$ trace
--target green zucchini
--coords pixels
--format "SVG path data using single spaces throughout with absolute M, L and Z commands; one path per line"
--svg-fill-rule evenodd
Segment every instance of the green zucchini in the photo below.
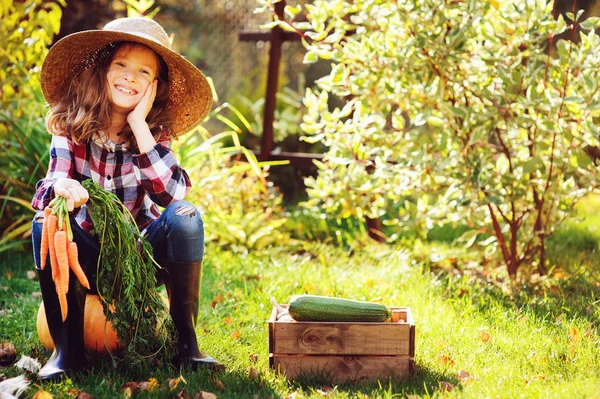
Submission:
M 349 322 L 382 322 L 391 317 L 391 309 L 380 303 L 368 302 L 339 298 L 311 295 L 298 295 L 291 297 L 289 305 L 289 313 L 292 318 L 297 321 Z

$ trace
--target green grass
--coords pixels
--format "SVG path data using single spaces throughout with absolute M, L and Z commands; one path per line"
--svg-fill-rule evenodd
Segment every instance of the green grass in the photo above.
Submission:
M 425 262 L 416 262 L 408 251 L 376 245 L 349 254 L 341 248 L 319 243 L 313 243 L 292 250 L 282 248 L 243 257 L 209 245 L 205 263 L 198 331 L 200 347 L 225 363 L 228 371 L 213 375 L 182 370 L 187 384 L 180 385 L 190 394 L 201 390 L 215 393 L 221 398 L 285 398 L 296 391 L 299 398 L 321 398 L 319 391 L 332 383 L 326 379 L 308 378 L 298 382 L 289 382 L 269 368 L 267 321 L 271 308 L 269 297 L 274 296 L 284 304 L 292 294 L 305 293 L 340 296 L 363 300 L 381 297 L 387 305 L 411 306 L 417 327 L 416 342 L 416 371 L 413 378 L 355 386 L 339 384 L 329 398 L 402 398 L 406 395 L 439 398 L 513 398 L 591 398 L 600 395 L 600 335 L 600 287 L 581 278 L 566 280 L 544 279 L 530 286 L 506 286 L 488 283 L 484 277 L 466 273 L 453 275 L 435 271 Z M 36 281 L 27 280 L 26 273 L 32 263 L 28 256 L 13 256 L 0 260 L 0 308 L 4 313 L 0 318 L 0 341 L 13 341 L 19 355 L 25 354 L 43 361 L 50 355 L 40 346 L 35 329 L 35 316 L 40 302 L 30 294 L 39 289 Z M 60 384 L 44 384 L 43 388 L 56 397 L 73 397 L 68 390 L 77 389 L 90 393 L 97 399 L 123 397 L 119 389 L 127 381 L 145 381 L 154 376 L 162 386 L 158 391 L 137 393 L 138 398 L 161 398 L 173 396 L 167 390 L 167 379 L 177 377 L 180 371 L 166 366 L 144 370 L 134 370 L 118 363 L 114 369 L 109 357 L 89 358 L 91 368 Z M 1 372 L 10 377 L 20 374 L 20 370 L 10 367 Z M 455 386 L 451 392 L 442 391 L 445 381 Z M 249 371 L 252 367 L 258 372 L 258 378 L 251 378 Z M 33 386 L 27 394 L 31 398 L 40 386 Z M 470 377 L 461 381 L 459 373 L 468 372 Z M 224 391 L 218 391 L 217 379 L 224 385 Z M 484 334 L 491 338 L 485 343 Z

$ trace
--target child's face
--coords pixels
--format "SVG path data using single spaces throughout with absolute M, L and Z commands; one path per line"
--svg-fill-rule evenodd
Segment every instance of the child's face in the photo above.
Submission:
M 159 62 L 155 53 L 145 46 L 136 44 L 124 44 L 117 50 L 112 59 L 106 76 L 108 87 L 108 92 L 115 112 L 128 113 L 132 111 L 140 101 L 149 85 L 157 78 Z

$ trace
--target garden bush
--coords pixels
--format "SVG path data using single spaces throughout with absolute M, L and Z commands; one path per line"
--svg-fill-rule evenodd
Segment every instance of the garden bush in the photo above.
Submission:
M 451 223 L 468 227 L 460 239 L 466 246 L 479 245 L 485 247 L 487 257 L 499 257 L 512 277 L 523 264 L 543 273 L 547 270 L 546 240 L 562 222 L 570 217 L 578 200 L 597 187 L 598 130 L 595 119 L 600 115 L 599 67 L 600 40 L 595 31 L 600 22 L 595 16 L 580 22 L 582 10 L 575 15 L 553 16 L 553 3 L 544 0 L 466 1 L 409 0 L 402 2 L 388 0 L 330 1 L 287 5 L 285 20 L 274 19 L 272 24 L 300 34 L 306 48 L 305 63 L 325 59 L 332 60 L 332 72 L 318 81 L 318 89 L 307 90 L 303 103 L 308 108 L 302 125 L 309 142 L 321 142 L 329 148 L 316 178 L 306 178 L 310 206 L 318 206 L 339 218 L 382 218 L 391 229 L 390 239 L 397 238 L 404 229 L 418 229 L 425 235 L 431 228 Z M 273 10 L 275 1 L 262 1 L 258 11 Z M 332 98 L 343 99 L 345 106 L 333 109 L 330 105 Z M 571 31 L 570 40 L 554 40 L 554 36 Z M 302 10 L 306 16 L 306 22 L 294 21 Z M 573 40 L 575 32 L 581 32 L 578 40 Z
M 43 59 L 54 36 L 59 31 L 62 12 L 60 7 L 66 4 L 64 0 L 51 1 L 31 0 L 21 1 L 1 1 L 0 6 L 0 83 L 0 232 L 0 252 L 17 248 L 28 241 L 30 221 L 34 214 L 29 203 L 34 194 L 36 181 L 45 175 L 47 164 L 47 152 L 50 136 L 45 130 L 43 118 L 44 112 L 44 102 L 40 86 L 40 71 Z

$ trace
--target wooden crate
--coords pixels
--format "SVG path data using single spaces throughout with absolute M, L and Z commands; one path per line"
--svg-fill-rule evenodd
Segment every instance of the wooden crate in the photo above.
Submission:
M 365 323 L 349 322 L 311 322 L 277 321 L 277 311 L 274 307 L 269 320 L 269 362 L 271 367 L 291 379 L 307 374 L 325 375 L 335 383 L 349 381 L 358 382 L 381 379 L 405 377 L 413 373 L 414 367 L 415 327 L 410 308 L 392 307 L 392 317 L 390 322 Z

